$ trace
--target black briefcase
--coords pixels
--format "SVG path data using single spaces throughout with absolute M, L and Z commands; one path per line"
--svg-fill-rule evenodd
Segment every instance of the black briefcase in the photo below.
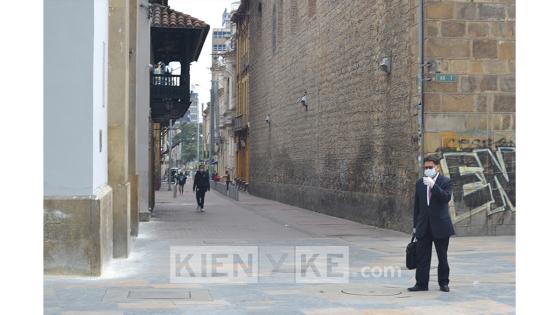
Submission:
M 407 246 L 406 251 L 406 267 L 411 270 L 416 268 L 417 266 L 416 259 L 416 255 L 417 243 L 415 240 L 415 234 L 413 234 L 410 242 Z

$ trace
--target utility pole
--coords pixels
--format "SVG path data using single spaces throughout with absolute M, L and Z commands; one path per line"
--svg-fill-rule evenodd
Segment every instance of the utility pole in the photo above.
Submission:
M 171 176 L 172 158 L 172 153 L 171 155 L 172 149 L 172 139 L 171 135 L 172 125 L 172 119 L 170 119 L 169 121 L 168 134 L 167 132 L 168 142 L 168 191 L 171 191 L 171 182 L 172 174 Z
M 198 114 L 197 116 L 197 122 L 196 120 L 197 128 L 197 136 L 196 134 L 197 140 L 197 163 L 201 162 L 200 161 L 200 152 L 199 148 L 200 144 L 200 124 L 198 120 Z

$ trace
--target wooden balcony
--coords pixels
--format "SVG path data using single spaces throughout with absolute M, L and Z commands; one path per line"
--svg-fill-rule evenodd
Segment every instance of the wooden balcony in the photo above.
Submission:
M 151 99 L 171 99 L 169 100 L 178 99 L 187 99 L 189 95 L 189 86 L 188 77 L 182 79 L 180 75 L 162 74 L 151 74 Z

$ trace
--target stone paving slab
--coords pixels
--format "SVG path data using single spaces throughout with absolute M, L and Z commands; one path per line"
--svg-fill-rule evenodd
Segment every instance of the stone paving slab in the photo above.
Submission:
M 46 276 L 44 283 L 44 314 L 282 314 L 515 314 L 515 236 L 451 238 L 449 250 L 451 293 L 437 291 L 437 256 L 433 254 L 430 292 L 407 293 L 406 288 L 414 284 L 414 271 L 406 270 L 404 262 L 404 250 L 410 238 L 407 234 L 381 229 L 241 193 L 239 203 L 212 191 L 207 196 L 204 214 L 196 213 L 194 195 L 188 192 L 174 199 L 169 191 L 161 191 L 156 194 L 157 205 L 150 222 L 142 222 L 129 258 L 114 260 L 100 278 L 78 277 Z M 294 278 L 293 265 L 288 264 L 273 272 L 269 270 L 260 272 L 261 282 L 253 284 L 222 283 L 218 284 L 191 283 L 183 284 L 170 282 L 170 246 L 238 246 L 253 245 L 262 248 L 290 248 L 296 246 L 345 246 L 349 248 L 349 282 L 333 284 L 304 284 L 287 281 Z M 129 298 L 130 292 L 159 292 L 182 290 L 201 293 L 202 298 L 194 300 Z M 363 276 L 363 267 L 397 267 L 401 275 L 374 278 Z M 281 284 L 270 281 L 281 279 Z

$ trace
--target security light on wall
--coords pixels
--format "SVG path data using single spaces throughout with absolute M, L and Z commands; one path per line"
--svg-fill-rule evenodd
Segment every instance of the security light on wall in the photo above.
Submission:
M 388 74 L 392 73 L 391 72 L 391 57 L 383 57 L 379 65 L 382 71 L 383 71 Z
M 302 96 L 299 101 L 301 105 L 305 107 L 305 110 L 308 111 L 308 105 L 307 90 L 305 90 L 303 98 Z

